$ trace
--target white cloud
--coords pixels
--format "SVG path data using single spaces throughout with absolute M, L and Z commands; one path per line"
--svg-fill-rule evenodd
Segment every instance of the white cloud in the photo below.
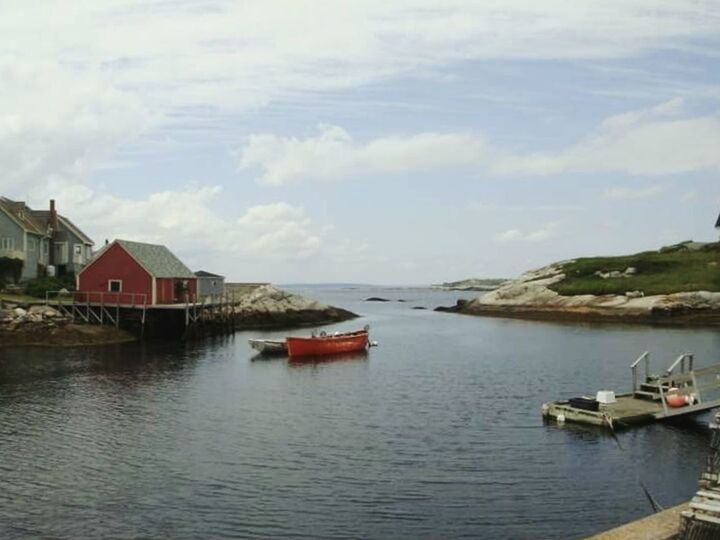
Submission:
M 510 229 L 500 233 L 495 236 L 495 241 L 503 243 L 522 241 L 527 242 L 543 242 L 555 236 L 557 231 L 558 225 L 557 223 L 548 223 L 535 230 L 523 231 L 519 229 Z
M 280 185 L 307 180 L 328 181 L 377 174 L 391 173 L 395 174 L 426 169 L 473 164 L 484 151 L 484 141 L 472 135 L 459 134 L 423 133 L 406 137 L 387 137 L 373 140 L 365 144 L 357 144 L 346 130 L 336 126 L 319 125 L 319 135 L 303 139 L 265 134 L 250 136 L 247 145 L 238 152 L 240 167 L 259 167 L 264 171 L 259 181 L 268 185 Z
M 619 187 L 610 188 L 603 193 L 603 197 L 608 199 L 625 200 L 636 200 L 654 197 L 667 191 L 668 187 L 665 185 L 653 185 L 646 187 L 639 188 Z
M 617 172 L 648 176 L 684 173 L 699 170 L 720 170 L 720 119 L 719 113 L 697 117 L 676 117 L 681 111 L 681 102 L 673 100 L 653 108 L 618 115 L 605 119 L 599 128 L 575 144 L 558 153 L 538 153 L 527 155 L 501 155 L 491 166 L 491 170 L 497 175 L 552 175 L 573 172 Z
M 323 181 L 349 179 L 378 174 L 397 174 L 438 169 L 466 168 L 486 171 L 495 176 L 544 176 L 575 172 L 617 172 L 638 175 L 656 176 L 703 170 L 720 170 L 720 114 L 689 118 L 677 118 L 682 112 L 683 100 L 675 99 L 652 108 L 629 112 L 607 118 L 591 133 L 567 148 L 556 153 L 512 154 L 490 145 L 482 135 L 467 133 L 423 133 L 401 136 L 383 137 L 359 143 L 344 129 L 338 126 L 320 125 L 318 135 L 305 138 L 279 136 L 271 134 L 253 134 L 237 153 L 241 168 L 255 167 L 262 171 L 257 181 L 269 185 L 280 185 L 306 181 Z M 634 192 L 624 189 L 609 192 L 609 197 L 626 198 L 633 196 Z M 657 193 L 657 187 L 634 195 L 647 196 Z
M 33 193 L 33 207 L 44 207 L 51 195 L 55 198 L 60 212 L 69 217 L 100 245 L 107 239 L 122 238 L 166 245 L 199 266 L 206 260 L 215 260 L 223 267 L 216 271 L 233 273 L 233 269 L 252 260 L 254 264 L 268 264 L 280 261 L 298 261 L 323 252 L 326 228 L 314 224 L 301 208 L 282 202 L 253 206 L 245 209 L 240 218 L 233 219 L 219 214 L 212 208 L 223 190 L 218 186 L 187 187 L 181 190 L 156 192 L 143 199 L 123 198 L 78 184 L 52 186 L 47 193 L 44 189 Z
M 690 3 L 683 0 L 589 0 L 584 2 L 508 0 L 483 2 L 420 0 L 410 1 L 360 0 L 341 3 L 329 0 L 164 1 L 149 4 L 130 0 L 106 0 L 95 2 L 28 1 L 7 5 L 0 20 L 3 49 L 0 59 L 0 168 L 3 172 L 2 189 L 6 191 L 20 183 L 38 184 L 55 177 L 82 179 L 89 169 L 110 157 L 114 149 L 161 122 L 172 130 L 205 122 L 209 116 L 258 108 L 276 100 L 365 85 L 395 77 L 436 76 L 435 69 L 466 60 L 627 58 L 658 48 L 665 50 L 693 47 L 714 53 L 717 43 L 718 2 L 702 0 Z M 715 123 L 696 122 L 667 127 L 703 135 L 715 131 Z M 268 177 L 267 182 L 295 175 L 292 161 L 276 165 L 277 177 Z M 708 149 L 699 148 L 685 159 L 688 163 L 707 158 Z M 509 168 L 542 168 L 544 162 L 536 160 Z M 396 157 L 402 170 L 407 156 L 399 149 Z M 546 166 L 555 171 L 563 166 L 551 163 Z M 654 138 L 673 138 L 658 131 Z
M 31 65 L 11 55 L 0 53 L 0 87 L 3 91 L 0 104 L 0 192 L 9 193 L 21 189 L 26 192 L 51 179 L 77 180 L 84 177 L 103 159 L 108 157 L 117 145 L 134 137 L 146 126 L 148 114 L 139 98 L 131 93 L 119 90 L 102 77 L 85 76 L 53 63 L 37 62 Z
M 510 229 L 501 233 L 496 236 L 496 240 L 503 242 L 513 241 L 515 240 L 522 239 L 524 236 L 520 230 L 516 229 Z

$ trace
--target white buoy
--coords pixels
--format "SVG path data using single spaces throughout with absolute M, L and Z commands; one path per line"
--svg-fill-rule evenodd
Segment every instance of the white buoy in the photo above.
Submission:
M 564 424 L 566 419 L 565 415 L 563 414 L 558 414 L 556 418 L 557 423 L 560 424 Z

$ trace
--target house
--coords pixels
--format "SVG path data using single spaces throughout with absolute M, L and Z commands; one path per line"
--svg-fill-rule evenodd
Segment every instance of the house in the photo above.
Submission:
M 1 278 L 11 281 L 23 281 L 45 275 L 46 269 L 49 262 L 50 242 L 51 236 L 46 224 L 36 219 L 31 209 L 26 206 L 24 202 L 14 201 L 0 196 L 0 257 L 4 264 L 0 266 Z
M 225 287 L 224 286 L 225 277 L 205 271 L 201 270 L 194 273 L 197 278 L 198 296 L 200 299 L 212 296 L 218 296 L 224 294 Z
M 51 241 L 52 247 L 49 254 L 49 264 L 55 266 L 57 275 L 75 274 L 81 270 L 92 257 L 92 249 L 95 243 L 66 217 L 57 213 L 54 200 L 50 200 L 50 210 L 36 211 L 31 211 L 38 222 L 46 224 L 51 232 Z
M 67 218 L 57 213 L 54 200 L 50 201 L 49 210 L 41 211 L 31 209 L 23 202 L 0 197 L 0 259 L 10 261 L 20 261 L 16 264 L 20 269 L 19 275 L 8 275 L 7 269 L 1 277 L 8 278 L 12 281 L 22 281 L 46 275 L 48 266 L 54 266 L 58 274 L 75 273 L 81 269 L 92 256 L 93 241 Z M 13 264 L 0 265 L 0 272 L 13 266 Z
M 197 300 L 197 277 L 165 246 L 117 239 L 101 249 L 95 256 L 76 276 L 76 290 L 100 301 L 127 303 L 146 303 L 150 305 L 181 303 Z M 91 295 L 88 293 L 104 293 Z

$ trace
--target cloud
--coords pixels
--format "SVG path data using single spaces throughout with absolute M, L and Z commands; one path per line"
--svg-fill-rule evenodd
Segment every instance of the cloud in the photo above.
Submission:
M 224 273 L 252 260 L 254 264 L 268 264 L 286 261 L 300 261 L 324 252 L 327 227 L 316 225 L 305 213 L 303 208 L 280 202 L 252 206 L 245 209 L 238 219 L 220 215 L 214 208 L 216 201 L 222 194 L 221 186 L 189 186 L 180 190 L 156 192 L 144 198 L 123 198 L 79 184 L 52 186 L 47 193 L 44 189 L 34 193 L 32 202 L 35 207 L 44 207 L 51 195 L 57 200 L 59 211 L 69 217 L 100 245 L 107 239 L 122 238 L 166 245 L 197 266 L 204 266 L 207 260 L 216 260 Z
M 665 185 L 655 185 L 642 188 L 616 187 L 608 189 L 603 193 L 603 197 L 608 199 L 625 200 L 636 200 L 654 197 L 667 191 L 668 187 Z
M 320 125 L 318 135 L 302 139 L 291 137 L 281 137 L 269 134 L 253 135 L 238 153 L 240 168 L 258 167 L 264 171 L 258 180 L 267 185 L 281 185 L 305 180 L 326 181 L 343 179 L 376 174 L 397 174 L 412 171 L 473 164 L 484 151 L 484 142 L 476 136 L 465 134 L 422 133 L 406 137 L 389 137 L 376 139 L 365 144 L 356 143 L 347 131 L 338 126 Z
M 527 242 L 543 242 L 555 236 L 558 225 L 557 223 L 548 223 L 537 229 L 524 232 L 519 229 L 510 229 L 500 233 L 495 236 L 495 241 L 503 243 L 522 241 Z
M 0 192 L 9 193 L 20 187 L 26 192 L 51 179 L 77 180 L 84 177 L 113 152 L 117 145 L 132 139 L 143 130 L 150 116 L 137 96 L 114 87 L 101 77 L 85 76 L 53 63 L 38 62 L 31 65 L 11 55 L 0 53 L 0 87 L 2 91 L 0 102 L 0 177 Z
M 521 239 L 524 237 L 523 233 L 517 229 L 510 229 L 501 233 L 496 236 L 496 240 L 503 242 L 507 242 L 516 240 Z
M 463 168 L 477 171 L 484 170 L 495 176 L 545 176 L 569 173 L 617 172 L 637 175 L 656 176 L 720 168 L 720 114 L 689 118 L 677 118 L 682 112 L 682 100 L 675 99 L 652 108 L 629 112 L 607 118 L 592 132 L 576 143 L 559 152 L 526 154 L 507 152 L 489 143 L 481 134 L 428 132 L 401 136 L 383 137 L 359 143 L 343 127 L 320 124 L 317 135 L 305 138 L 260 134 L 252 135 L 236 154 L 241 168 L 256 168 L 262 171 L 257 180 L 261 183 L 275 186 L 306 181 L 336 181 L 380 174 L 400 174 L 430 170 Z M 618 198 L 632 196 L 628 189 L 609 194 Z
M 543 176 L 574 172 L 614 172 L 653 176 L 683 173 L 700 170 L 720 170 L 720 153 L 716 151 L 720 144 L 720 113 L 697 117 L 677 117 L 681 112 L 681 102 L 674 100 L 651 108 L 612 116 L 603 121 L 598 128 L 575 144 L 559 152 L 524 155 L 501 154 L 491 165 L 492 172 L 498 175 L 524 175 Z
M 0 110 L 0 167 L 4 175 L 2 190 L 10 183 L 39 183 L 57 175 L 77 180 L 141 133 L 156 129 L 179 130 L 207 125 L 210 118 L 257 109 L 272 102 L 362 86 L 401 77 L 437 77 L 437 71 L 455 63 L 474 60 L 631 58 L 653 50 L 693 49 L 712 54 L 717 48 L 718 3 L 708 0 L 689 3 L 682 0 L 589 1 L 575 4 L 554 0 L 538 4 L 521 0 L 470 3 L 462 0 L 395 2 L 380 0 L 337 2 L 326 0 L 264 0 L 193 2 L 174 0 L 145 4 L 130 0 L 66 3 L 30 1 L 4 11 L 0 26 L 4 46 L 0 58 L 0 87 L 4 90 Z M 669 128 L 702 134 L 715 131 L 715 123 L 694 122 Z M 505 166 L 510 169 L 543 168 L 542 158 Z M 277 167 L 281 179 L 293 175 L 292 162 Z M 704 157 L 709 150 L 699 149 L 686 159 L 689 163 Z M 551 159 L 549 170 L 563 168 Z

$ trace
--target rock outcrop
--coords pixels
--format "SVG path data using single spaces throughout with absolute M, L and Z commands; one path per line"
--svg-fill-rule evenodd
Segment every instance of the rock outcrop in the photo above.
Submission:
M 333 323 L 356 318 L 357 315 L 349 311 L 324 304 L 314 300 L 276 288 L 272 285 L 263 285 L 256 288 L 251 292 L 238 298 L 234 311 L 237 317 L 237 328 L 246 328 L 308 326 Z
M 568 262 L 561 262 L 528 272 L 493 291 L 472 300 L 459 300 L 456 306 L 436 310 L 471 314 L 548 319 L 566 319 L 621 320 L 631 322 L 690 322 L 720 324 L 720 292 L 699 291 L 647 296 L 640 291 L 629 291 L 622 295 L 580 295 L 564 296 L 549 287 L 565 278 L 563 267 Z
M 0 346 L 32 345 L 37 346 L 75 346 L 103 344 L 130 341 L 134 339 L 130 334 L 114 327 L 76 324 L 57 310 L 49 306 L 43 305 L 35 305 L 23 307 L 12 304 L 0 309 Z

